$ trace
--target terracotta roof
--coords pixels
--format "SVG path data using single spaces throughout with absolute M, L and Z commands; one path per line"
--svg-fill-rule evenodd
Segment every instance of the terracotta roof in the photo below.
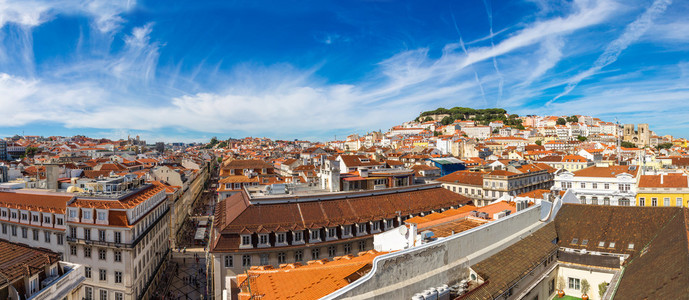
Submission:
M 689 181 L 686 175 L 678 173 L 669 173 L 671 174 L 655 175 L 641 175 L 639 181 L 638 187 L 643 188 L 685 188 L 689 187 Z
M 29 247 L 25 245 L 12 243 L 4 240 L 0 240 L 0 273 L 3 278 L 3 284 L 7 277 L 11 283 L 12 282 L 23 277 L 29 277 L 37 273 L 45 271 L 45 267 L 57 262 L 60 260 L 60 254 L 38 248 Z
M 638 166 L 629 166 L 625 165 L 623 166 L 618 166 L 600 167 L 594 166 L 586 168 L 573 172 L 574 176 L 589 177 L 614 177 L 620 174 L 625 173 L 632 175 L 634 177 L 636 177 L 638 170 Z
M 0 192 L 0 207 L 4 207 L 43 212 L 49 213 L 64 214 L 66 209 L 66 204 L 73 196 L 44 195 L 46 194 L 35 194 L 12 192 Z
M 492 256 L 470 267 L 486 282 L 471 292 L 465 299 L 495 299 L 507 291 L 519 280 L 528 274 L 536 268 L 541 266 L 543 261 L 557 252 L 558 246 L 551 242 L 557 237 L 554 224 L 551 223 Z
M 309 261 L 306 266 L 299 263 L 281 265 L 279 269 L 274 269 L 269 266 L 253 267 L 245 273 L 237 276 L 237 282 L 241 289 L 239 300 L 255 299 L 251 296 L 257 296 L 262 299 L 317 299 L 327 295 L 349 284 L 369 272 L 374 258 L 385 253 L 380 253 L 373 250 L 360 253 L 356 257 L 352 255 L 337 257 L 332 261 L 325 259 L 313 261 Z
M 444 183 L 454 183 L 470 185 L 479 186 L 483 186 L 483 176 L 488 173 L 484 172 L 475 172 L 465 170 L 461 171 L 457 171 L 437 179 L 435 180 Z
M 223 166 L 222 169 L 254 169 L 273 168 L 273 165 L 266 162 L 262 160 L 256 159 L 251 159 L 247 160 L 233 160 Z

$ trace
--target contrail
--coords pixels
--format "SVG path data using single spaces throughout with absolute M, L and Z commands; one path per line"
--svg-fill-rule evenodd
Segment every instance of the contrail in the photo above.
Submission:
M 607 46 L 603 54 L 594 62 L 593 66 L 585 71 L 578 74 L 569 82 L 564 91 L 545 104 L 549 105 L 558 99 L 568 94 L 583 80 L 593 75 L 605 67 L 615 62 L 623 50 L 629 47 L 631 43 L 637 40 L 647 31 L 649 27 L 653 25 L 653 20 L 665 11 L 672 2 L 671 0 L 656 0 L 644 13 L 633 22 L 629 24 L 621 35 Z
M 455 19 L 454 14 L 450 13 L 453 21 L 454 27 L 459 36 L 459 42 L 462 49 L 465 55 L 468 57 L 468 52 L 466 48 L 462 38 L 461 33 L 458 27 Z M 478 74 L 475 68 L 472 63 L 471 67 L 475 75 L 475 79 L 480 89 L 481 93 L 483 99 L 485 104 L 488 105 L 488 102 L 485 95 L 485 92 Z
M 503 90 L 504 78 L 499 69 L 496 56 L 492 56 L 492 60 L 494 68 L 499 79 L 498 90 L 498 98 L 496 104 L 498 106 L 502 96 Z M 493 22 L 492 7 L 488 4 L 487 0 L 483 0 L 484 6 L 485 7 L 489 22 L 489 28 L 491 45 L 491 49 L 495 48 L 493 36 L 494 36 L 493 29 Z

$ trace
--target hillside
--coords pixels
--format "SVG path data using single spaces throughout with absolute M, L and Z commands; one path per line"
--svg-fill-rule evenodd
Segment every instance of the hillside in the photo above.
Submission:
M 450 109 L 443 108 L 439 108 L 435 110 L 422 112 L 416 120 L 419 121 L 439 121 L 444 125 L 450 124 L 457 120 L 468 120 L 475 121 L 480 124 L 486 125 L 493 121 L 502 121 L 507 126 L 523 129 L 522 122 L 518 115 L 514 114 L 508 115 L 506 110 L 501 108 L 474 109 L 463 107 L 455 107 Z

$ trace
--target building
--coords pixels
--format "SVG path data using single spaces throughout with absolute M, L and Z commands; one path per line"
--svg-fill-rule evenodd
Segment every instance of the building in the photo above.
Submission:
M 219 195 L 218 200 L 224 199 L 243 190 L 245 187 L 270 184 L 275 182 L 278 176 L 273 165 L 261 160 L 233 160 L 224 162 L 220 169 L 219 179 L 219 185 L 217 191 Z
M 594 165 L 594 162 L 588 160 L 584 157 L 579 155 L 566 155 L 562 156 L 556 155 L 553 155 L 540 158 L 535 162 L 546 164 L 553 168 L 558 169 L 564 169 L 568 171 L 574 171 L 583 169 Z
M 630 142 L 635 144 L 640 147 L 650 146 L 651 145 L 650 141 L 650 137 L 653 135 L 649 128 L 649 124 L 638 124 L 637 127 L 638 130 L 635 130 L 635 124 L 624 124 L 623 139 L 626 142 Z
M 165 187 L 151 184 L 143 184 L 119 196 L 101 197 L 86 196 L 73 199 L 68 202 L 65 219 L 68 245 L 64 255 L 66 261 L 84 265 L 85 280 L 80 294 L 86 299 L 121 299 L 125 300 L 146 298 L 155 287 L 155 283 L 169 253 L 169 207 Z
M 0 161 L 8 161 L 9 159 L 7 149 L 7 142 L 3 140 L 0 140 Z
M 638 188 L 636 198 L 638 206 L 687 207 L 689 206 L 689 176 L 683 173 L 666 173 L 668 174 L 646 175 L 641 175 L 639 179 Z
M 79 290 L 84 279 L 82 266 L 60 261 L 60 254 L 44 249 L 27 246 L 23 244 L 13 243 L 0 239 L 0 279 L 0 299 L 18 300 L 23 299 L 57 299 L 76 300 L 80 299 Z
M 634 165 L 617 166 L 601 167 L 594 166 L 572 172 L 564 170 L 561 170 L 556 173 L 553 189 L 562 191 L 571 190 L 580 201 L 585 204 L 632 206 L 636 205 L 637 184 L 639 169 Z
M 213 261 L 215 296 L 219 297 L 223 290 L 231 290 L 234 295 L 239 291 L 236 276 L 252 266 L 278 265 L 340 256 L 373 249 L 373 235 L 400 226 L 407 218 L 458 207 L 470 203 L 470 199 L 448 191 L 436 184 L 351 193 L 331 193 L 312 195 L 253 199 L 244 192 L 233 195 L 217 204 L 210 245 Z

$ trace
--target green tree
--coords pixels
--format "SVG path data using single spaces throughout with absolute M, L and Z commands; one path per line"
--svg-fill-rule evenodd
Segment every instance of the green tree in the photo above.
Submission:
M 23 154 L 27 157 L 32 157 L 38 152 L 38 148 L 36 147 L 30 146 L 25 148 L 25 154 Z
M 581 292 L 584 294 L 588 294 L 588 293 L 590 290 L 590 286 L 589 282 L 585 279 L 584 278 L 581 282 Z
M 579 141 L 583 141 L 582 142 L 587 140 L 587 137 L 579 135 L 577 138 Z
M 454 121 L 451 117 L 447 116 L 445 117 L 441 120 L 441 124 L 444 125 L 448 125 L 454 122 Z
M 220 142 L 217 146 L 217 148 L 223 148 L 227 147 L 227 142 L 225 141 Z
M 661 149 L 669 149 L 673 147 L 673 144 L 671 143 L 662 143 L 660 144 L 656 147 L 656 148 L 660 150 Z
M 567 117 L 566 121 L 571 123 L 575 123 L 578 122 L 578 117 L 574 115 L 570 116 L 572 117 Z
M 601 282 L 598 286 L 598 291 L 600 298 L 603 298 L 603 296 L 605 293 L 608 287 L 608 283 L 606 282 Z
M 628 148 L 636 148 L 636 145 L 633 143 L 627 141 L 623 141 L 622 143 L 621 141 L 621 147 Z
M 425 122 L 433 121 L 435 120 L 431 117 L 429 116 L 425 118 L 424 121 Z
M 564 125 L 568 122 L 563 118 L 558 118 L 556 122 L 557 125 Z
M 541 146 L 542 145 L 542 141 L 540 140 L 536 140 L 535 143 L 536 145 Z
M 494 134 L 495 134 L 499 133 L 499 129 L 495 129 L 491 132 Z

